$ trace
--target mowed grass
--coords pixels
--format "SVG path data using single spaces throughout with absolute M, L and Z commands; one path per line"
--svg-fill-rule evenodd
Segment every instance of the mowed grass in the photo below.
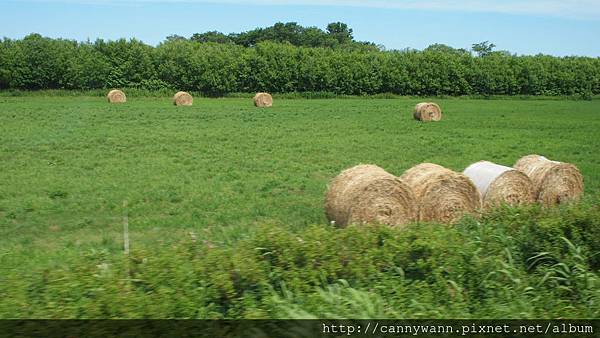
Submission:
M 168 99 L 131 98 L 125 105 L 110 105 L 100 98 L 21 97 L 0 99 L 0 221 L 2 226 L 3 260 L 20 257 L 15 266 L 40 263 L 35 258 L 52 260 L 70 249 L 89 245 L 121 250 L 123 202 L 127 200 L 132 246 L 166 240 L 195 231 L 200 237 L 207 233 L 221 233 L 217 238 L 224 241 L 234 240 L 258 224 L 270 224 L 296 228 L 325 223 L 323 200 L 328 181 L 344 169 L 360 163 L 374 163 L 397 175 L 420 162 L 432 162 L 460 171 L 470 164 L 483 159 L 510 166 L 521 156 L 533 153 L 576 164 L 584 174 L 587 194 L 596 194 L 600 188 L 600 102 L 437 99 L 444 109 L 444 122 L 425 124 L 412 120 L 412 109 L 417 100 L 375 100 L 363 99 L 327 100 L 278 100 L 272 109 L 255 109 L 248 99 L 196 99 L 194 107 L 173 107 Z
M 361 163 L 374 163 L 397 175 L 420 162 L 432 162 L 460 171 L 473 162 L 487 160 L 510 166 L 521 156 L 534 153 L 578 165 L 585 178 L 585 192 L 589 199 L 597 198 L 600 188 L 600 101 L 433 99 L 444 108 L 443 122 L 426 124 L 413 121 L 412 110 L 418 99 L 377 99 L 277 100 L 271 109 L 256 109 L 250 99 L 195 99 L 193 107 L 174 107 L 168 98 L 130 98 L 125 105 L 109 105 L 103 98 L 83 97 L 0 97 L 0 266 L 2 278 L 14 280 L 43 269 L 56 269 L 67 266 L 85 252 L 102 250 L 115 257 L 123 254 L 123 215 L 128 214 L 131 249 L 157 250 L 189 237 L 218 246 L 232 246 L 259 227 L 268 226 L 297 231 L 312 225 L 328 227 L 322 206 L 327 183 L 343 169 Z

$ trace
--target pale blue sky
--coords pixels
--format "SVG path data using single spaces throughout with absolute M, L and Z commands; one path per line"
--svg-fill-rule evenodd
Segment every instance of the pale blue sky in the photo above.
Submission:
M 110 39 L 135 37 L 149 44 L 156 44 L 172 33 L 188 37 L 194 33 L 215 30 L 226 33 L 243 31 L 271 25 L 278 21 L 285 22 L 293 21 L 303 25 L 324 28 L 328 22 L 344 21 L 352 28 L 356 39 L 380 43 L 391 49 L 415 48 L 422 49 L 433 43 L 442 43 L 459 48 L 470 48 L 472 43 L 488 40 L 496 44 L 498 48 L 521 54 L 583 55 L 600 57 L 600 0 L 468 0 L 462 1 L 420 0 L 379 0 L 371 1 L 349 0 L 295 0 L 289 1 L 267 0 L 230 0 L 224 1 L 190 0 L 5 0 L 0 2 L 0 37 L 20 38 L 34 31 L 45 36 L 81 40 L 101 38 Z

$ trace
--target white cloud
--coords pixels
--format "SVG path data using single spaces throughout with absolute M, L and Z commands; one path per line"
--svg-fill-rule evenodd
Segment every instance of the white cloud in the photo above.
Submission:
M 279 6 L 290 5 L 339 6 L 403 9 L 449 11 L 476 12 L 485 12 L 544 16 L 565 17 L 577 19 L 600 20 L 600 0 L 445 0 L 324 0 L 291 0 L 287 1 L 273 0 L 153 0 L 36 0 L 40 2 L 58 2 L 121 5 L 131 5 L 147 3 L 218 3 L 264 5 L 275 5 Z

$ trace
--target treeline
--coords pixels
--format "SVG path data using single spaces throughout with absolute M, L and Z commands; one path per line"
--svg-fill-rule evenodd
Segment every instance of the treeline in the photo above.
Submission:
M 600 93 L 600 58 L 581 57 L 517 56 L 504 52 L 483 51 L 474 56 L 471 52 L 436 44 L 424 50 L 384 51 L 360 44 L 346 43 L 333 48 L 295 46 L 289 43 L 267 41 L 257 42 L 247 46 L 235 43 L 201 42 L 191 39 L 171 38 L 155 47 L 133 40 L 78 42 L 70 40 L 45 38 L 35 33 L 19 40 L 3 39 L 0 43 L 0 89 L 61 89 L 138 88 L 157 90 L 166 88 L 201 92 L 207 95 L 221 95 L 233 92 L 269 91 L 274 93 L 293 92 L 327 92 L 352 95 L 391 93 L 403 95 L 583 95 L 587 97 Z

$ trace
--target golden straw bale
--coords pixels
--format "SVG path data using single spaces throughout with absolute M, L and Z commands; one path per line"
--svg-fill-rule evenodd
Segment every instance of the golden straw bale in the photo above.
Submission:
M 418 218 L 422 221 L 432 221 L 445 223 L 449 223 L 459 220 L 465 213 L 474 213 L 481 208 L 481 197 L 475 186 L 468 177 L 462 174 L 432 163 L 423 163 L 409 169 L 400 177 L 414 192 L 418 208 Z
M 273 103 L 273 99 L 271 95 L 267 93 L 264 93 L 260 92 L 262 93 L 258 93 L 253 97 L 254 105 L 257 107 L 271 107 Z
M 173 100 L 173 104 L 177 106 L 189 106 L 193 105 L 193 97 L 188 93 L 183 91 L 179 91 L 174 95 Z
M 440 107 L 435 103 L 429 103 L 423 102 L 425 103 L 418 103 L 415 107 L 413 117 L 417 120 L 426 122 L 433 121 L 440 121 L 442 117 L 442 112 Z
M 125 103 L 126 101 L 126 96 L 123 91 L 116 89 L 112 89 L 107 95 L 107 99 L 109 103 Z
M 536 196 L 538 201 L 543 205 L 548 206 L 559 204 L 573 200 L 577 200 L 583 195 L 584 189 L 584 180 L 578 168 L 573 164 L 554 161 L 550 160 L 543 156 L 537 155 L 529 155 L 521 158 L 515 163 L 514 168 L 526 174 L 533 182 Z
M 373 223 L 394 226 L 409 223 L 416 220 L 416 205 L 414 195 L 410 188 L 397 177 L 374 165 L 359 165 L 345 170 L 330 183 L 326 196 L 325 207 L 326 215 L 329 221 L 343 227 L 349 224 L 356 224 Z

